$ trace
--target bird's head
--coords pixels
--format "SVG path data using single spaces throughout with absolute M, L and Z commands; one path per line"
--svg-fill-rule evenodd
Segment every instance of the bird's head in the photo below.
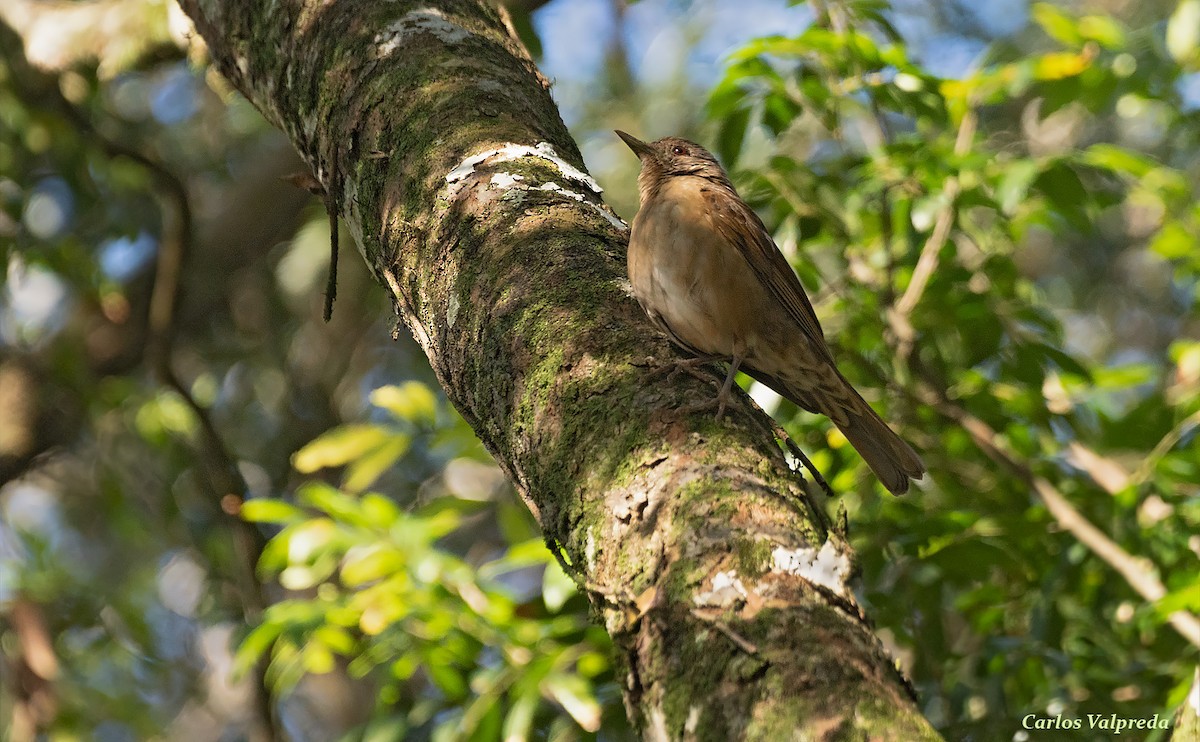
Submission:
M 700 145 L 679 137 L 667 137 L 648 143 L 642 141 L 623 131 L 614 131 L 641 160 L 641 170 L 639 176 L 639 190 L 644 201 L 647 194 L 653 192 L 668 178 L 680 176 L 696 176 L 710 179 L 732 188 L 727 175 L 713 154 Z

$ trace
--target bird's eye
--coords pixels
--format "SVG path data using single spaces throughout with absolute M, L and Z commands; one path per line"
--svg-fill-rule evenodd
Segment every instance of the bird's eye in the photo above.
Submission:
M 671 148 L 674 155 L 682 155 L 686 152 L 683 147 L 678 145 L 676 145 Z

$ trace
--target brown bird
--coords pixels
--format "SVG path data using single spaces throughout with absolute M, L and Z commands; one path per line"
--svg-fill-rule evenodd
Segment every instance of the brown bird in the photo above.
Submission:
M 910 480 L 922 477 L 925 468 L 914 450 L 891 430 L 837 369 L 821 327 L 803 287 L 756 213 L 742 200 L 715 157 L 700 145 L 674 136 L 647 143 L 621 131 L 615 131 L 642 161 L 639 179 L 640 209 L 632 225 L 628 254 L 628 271 L 635 297 L 655 325 L 700 361 L 727 360 L 731 366 L 718 397 L 718 418 L 722 414 L 739 368 L 806 410 L 829 416 L 892 494 L 907 492 Z

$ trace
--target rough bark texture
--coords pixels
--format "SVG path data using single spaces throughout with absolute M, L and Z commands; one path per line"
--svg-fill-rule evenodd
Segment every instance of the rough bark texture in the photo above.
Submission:
M 646 381 L 648 355 L 667 360 L 673 352 L 644 319 L 624 280 L 625 226 L 603 205 L 554 106 L 547 84 L 493 9 L 475 1 L 410 2 L 283 0 L 272 2 L 183 0 L 221 71 L 288 135 L 330 192 L 372 270 L 389 292 L 453 402 L 492 452 L 540 521 L 551 548 L 561 548 L 617 643 L 628 711 L 637 728 L 650 739 L 936 739 L 860 612 L 848 587 L 853 555 L 808 499 L 773 440 L 770 424 L 742 398 L 719 424 L 709 412 L 681 418 L 675 408 L 713 397 L 716 388 L 693 379 Z

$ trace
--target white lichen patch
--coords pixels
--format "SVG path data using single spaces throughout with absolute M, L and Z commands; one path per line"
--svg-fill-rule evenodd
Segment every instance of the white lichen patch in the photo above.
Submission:
M 490 181 L 491 186 L 502 188 L 508 188 L 514 186 L 520 181 L 524 180 L 524 177 L 518 174 L 513 174 L 502 172 L 493 175 Z
M 458 198 L 466 184 L 467 178 L 476 172 L 476 166 L 509 161 L 528 156 L 540 157 L 554 163 L 565 179 L 579 182 L 599 194 L 602 189 L 591 177 L 562 160 L 548 143 L 543 142 L 533 147 L 511 144 L 468 157 L 446 175 L 447 197 L 452 201 Z M 523 183 L 525 176 L 507 172 L 496 172 L 489 179 L 489 187 L 505 190 L 552 192 L 588 205 L 619 231 L 628 231 L 628 224 L 600 204 L 588 200 L 584 194 L 552 181 L 533 187 Z
M 645 738 L 650 742 L 667 742 L 672 739 L 672 735 L 668 731 L 664 710 L 659 706 L 655 704 L 648 712 L 648 722 L 644 734 Z
M 546 142 L 541 142 L 534 148 L 535 154 L 554 163 L 559 170 L 566 178 L 582 183 L 595 193 L 602 193 L 603 189 L 599 185 L 591 176 L 584 172 L 579 170 L 560 158 L 552 146 Z
M 693 602 L 700 607 L 710 607 L 725 608 L 740 600 L 745 600 L 748 594 L 744 585 L 733 569 L 716 573 L 712 578 L 710 590 L 696 593 L 693 597 Z
M 557 183 L 551 181 L 540 186 L 535 190 L 558 192 L 577 201 L 583 202 L 584 198 L 583 194 L 565 189 Z
M 607 220 L 610 224 L 620 231 L 627 231 L 628 227 L 625 222 L 598 204 L 587 200 L 588 205 Z M 585 202 L 585 195 L 565 188 L 554 182 L 547 182 L 535 190 L 556 192 L 580 202 Z
M 551 162 L 566 179 L 581 183 L 596 193 L 601 193 L 602 189 L 591 176 L 574 167 L 561 158 L 549 143 L 541 142 L 534 146 L 522 145 L 511 143 L 467 157 L 447 174 L 445 179 L 449 189 L 449 196 L 452 201 L 457 197 L 467 178 L 475 172 L 476 166 L 514 161 L 524 157 L 538 157 Z
M 401 18 L 395 21 L 376 35 L 374 40 L 378 55 L 382 57 L 390 55 L 398 49 L 407 37 L 419 33 L 429 34 L 448 44 L 460 43 L 470 36 L 470 32 L 449 20 L 441 9 L 427 7 L 411 11 Z
M 831 540 L 827 540 L 819 550 L 810 548 L 792 549 L 777 547 L 772 551 L 773 563 L 772 570 L 799 576 L 811 583 L 822 586 L 840 595 L 849 595 L 848 581 L 852 568 L 851 560 L 847 554 L 838 550 Z

